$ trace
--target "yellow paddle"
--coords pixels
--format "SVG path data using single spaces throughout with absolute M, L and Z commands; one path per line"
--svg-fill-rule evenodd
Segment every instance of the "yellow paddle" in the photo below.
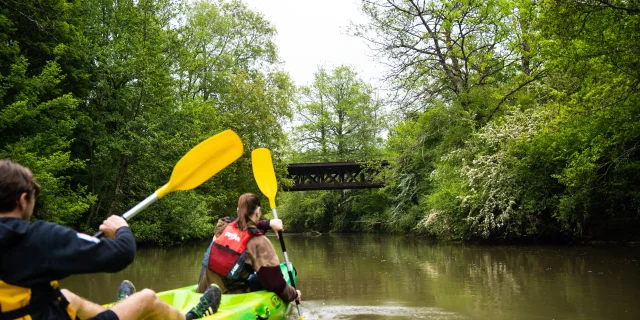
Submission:
M 243 146 L 241 141 L 237 134 L 231 130 L 226 130 L 203 141 L 193 148 L 178 161 L 173 170 L 169 182 L 155 191 L 154 193 L 125 213 L 122 217 L 127 221 L 152 203 L 173 191 L 180 190 L 189 190 L 198 186 L 229 165 L 243 154 Z M 101 237 L 104 233 L 98 232 L 94 237 Z
M 274 218 L 278 219 L 275 199 L 277 191 L 277 182 L 270 151 L 265 148 L 259 148 L 252 151 L 252 167 L 255 179 L 262 193 L 268 197 Z M 292 282 L 292 286 L 296 289 L 296 286 L 283 238 L 282 231 L 278 231 L 278 235 L 281 246 L 287 267 L 289 278 Z M 299 300 L 295 300 L 300 320 L 305 319 L 300 310 Z

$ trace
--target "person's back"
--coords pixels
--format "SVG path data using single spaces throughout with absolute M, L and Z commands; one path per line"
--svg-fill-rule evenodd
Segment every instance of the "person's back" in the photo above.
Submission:
M 102 241 L 56 224 L 42 221 L 29 222 L 40 188 L 29 170 L 11 162 L 3 160 L 0 165 L 0 223 L 0 318 L 12 319 L 30 315 L 32 319 L 52 319 L 75 318 L 75 312 L 71 309 L 59 290 L 57 281 L 73 274 L 97 272 L 115 272 L 123 269 L 133 261 L 135 254 L 135 241 L 129 227 L 124 227 L 117 230 L 115 240 Z
M 52 315 L 66 309 L 66 305 L 60 301 L 57 281 L 74 274 L 100 272 L 118 272 L 133 262 L 135 251 L 135 242 L 129 228 L 120 228 L 117 233 L 116 240 L 95 242 L 94 238 L 76 232 L 71 229 L 51 223 L 39 221 L 33 223 L 17 218 L 0 218 L 0 292 L 0 296 L 8 296 L 3 293 L 22 294 L 23 298 L 18 301 L 3 302 L 2 307 L 3 312 L 15 309 L 21 305 L 29 304 L 28 314 L 32 314 L 32 319 L 48 319 Z

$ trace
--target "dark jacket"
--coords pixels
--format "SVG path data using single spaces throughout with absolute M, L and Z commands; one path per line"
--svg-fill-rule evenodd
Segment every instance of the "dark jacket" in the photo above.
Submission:
M 62 279 L 74 274 L 79 274 L 103 272 L 116 272 L 123 269 L 134 261 L 136 247 L 135 240 L 131 231 L 128 227 L 122 227 L 117 230 L 115 239 L 99 239 L 77 232 L 72 229 L 52 223 L 41 221 L 31 222 L 15 218 L 0 218 L 0 280 L 10 285 L 28 288 L 39 288 L 46 287 L 50 282 Z M 42 315 L 32 314 L 33 319 L 50 319 L 45 309 Z M 33 290 L 31 301 L 38 300 L 38 290 Z

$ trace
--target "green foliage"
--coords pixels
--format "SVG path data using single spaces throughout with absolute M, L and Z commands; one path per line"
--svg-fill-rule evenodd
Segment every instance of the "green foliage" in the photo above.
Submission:
M 345 161 L 360 161 L 365 167 L 368 161 L 376 162 L 380 160 L 382 142 L 381 134 L 385 127 L 385 115 L 382 108 L 382 102 L 376 99 L 374 89 L 358 77 L 350 67 L 341 66 L 328 71 L 321 68 L 316 72 L 314 81 L 310 86 L 301 88 L 299 101 L 295 120 L 297 124 L 292 133 L 294 139 L 288 161 L 294 162 Z M 282 215 L 289 231 L 329 231 L 333 232 L 376 231 L 371 227 L 380 224 L 379 218 L 389 205 L 386 196 L 375 191 L 351 190 L 336 190 L 332 191 L 317 191 L 282 195 Z
M 169 244 L 176 243 L 193 239 L 202 239 L 212 236 L 214 225 L 218 217 L 214 215 L 214 211 L 210 204 L 216 202 L 211 197 L 200 194 L 194 191 L 186 191 L 177 193 L 158 202 L 154 209 L 144 213 L 145 215 L 144 219 L 134 219 L 131 223 L 131 227 L 137 240 L 143 242 L 154 242 L 160 244 Z M 131 207 L 136 203 L 130 203 Z
M 297 109 L 297 120 L 300 124 L 294 130 L 293 134 L 298 137 L 293 144 L 301 158 L 295 161 L 366 161 L 380 153 L 381 133 L 385 127 L 385 117 L 382 111 L 381 101 L 376 101 L 373 88 L 360 79 L 355 72 L 348 67 L 340 66 L 328 72 L 321 68 L 315 74 L 315 78 L 312 85 L 300 89 L 301 98 Z
M 239 193 L 258 192 L 250 168 L 250 151 L 260 146 L 272 149 L 279 181 L 286 185 L 286 162 L 344 161 L 391 161 L 384 173 L 385 189 L 280 193 L 278 202 L 288 231 L 379 232 L 417 232 L 448 239 L 555 237 L 578 239 L 627 236 L 640 224 L 640 124 L 640 48 L 637 35 L 640 27 L 638 8 L 628 1 L 519 0 L 515 1 L 363 1 L 363 10 L 372 20 L 355 28 L 390 64 L 387 84 L 396 89 L 393 127 L 374 88 L 346 66 L 316 72 L 313 84 L 295 89 L 287 74 L 279 70 L 274 25 L 239 1 L 106 0 L 72 1 L 3 1 L 0 19 L 0 157 L 13 159 L 31 168 L 43 187 L 35 215 L 87 231 L 95 231 L 102 220 L 112 214 L 122 214 L 166 182 L 175 163 L 195 144 L 227 128 L 237 131 L 244 143 L 247 154 L 198 189 L 170 195 L 131 221 L 139 240 L 167 244 L 209 236 L 216 218 L 234 214 Z M 282 125 L 293 118 L 294 130 L 287 136 Z
M 13 2 L 0 8 L 1 39 L 0 56 L 0 127 L 3 137 L 0 154 L 4 158 L 11 158 L 33 169 L 44 188 L 37 207 L 37 216 L 89 232 L 96 230 L 103 219 L 112 214 L 122 214 L 167 182 L 174 165 L 184 154 L 199 142 L 227 128 L 233 128 L 242 137 L 247 155 L 195 191 L 172 194 L 147 209 L 131 222 L 139 241 L 166 244 L 210 236 L 216 218 L 234 214 L 237 198 L 243 192 L 258 192 L 250 168 L 250 151 L 258 147 L 270 147 L 277 156 L 285 138 L 280 123 L 291 115 L 290 102 L 294 89 L 287 75 L 278 70 L 276 50 L 272 40 L 276 30 L 264 18 L 237 1 L 200 2 L 160 0 L 128 1 L 46 1 Z
M 398 226 L 400 221 L 419 219 L 418 229 L 446 239 L 553 237 L 580 239 L 630 233 L 640 218 L 637 208 L 639 181 L 633 168 L 637 167 L 639 65 L 637 32 L 640 21 L 637 9 L 626 2 L 578 1 L 530 1 L 496 2 L 486 7 L 475 1 L 416 2 L 412 1 L 365 1 L 362 8 L 372 19 L 371 24 L 359 26 L 358 34 L 369 39 L 392 63 L 390 76 L 405 94 L 397 103 L 404 116 L 390 132 L 388 150 L 395 161 L 385 190 L 394 199 L 390 217 Z M 416 229 L 407 225 L 405 231 Z
M 0 134 L 3 138 L 0 144 L 0 157 L 14 160 L 30 168 L 43 187 L 36 212 L 36 217 L 62 223 L 75 223 L 95 200 L 95 196 L 87 192 L 85 187 L 72 185 L 70 173 L 84 168 L 85 162 L 71 155 L 70 146 L 73 141 L 73 133 L 78 123 L 76 117 L 79 100 L 64 90 L 73 83 L 73 76 L 64 71 L 74 67 L 72 59 L 66 55 L 78 38 L 74 24 L 77 4 L 63 1 L 47 1 L 43 2 L 23 1 L 13 3 L 0 9 L 0 39 L 3 39 L 0 51 Z
M 279 197 L 281 204 L 278 209 L 281 213 L 281 217 L 284 221 L 287 227 L 287 232 L 296 232 L 319 231 L 330 230 L 331 226 L 327 213 L 327 201 L 331 196 L 331 192 L 327 191 L 310 191 L 308 192 L 296 192 L 286 193 Z
M 284 193 L 280 198 L 282 204 L 279 209 L 289 232 L 308 232 L 312 231 L 325 232 L 378 232 L 388 230 L 391 226 L 387 224 L 385 210 L 389 207 L 390 202 L 386 194 L 377 190 L 345 190 L 335 191 L 313 191 Z

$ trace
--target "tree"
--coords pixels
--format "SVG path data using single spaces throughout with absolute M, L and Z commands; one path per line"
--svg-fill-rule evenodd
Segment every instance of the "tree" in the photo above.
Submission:
M 630 1 L 555 1 L 543 2 L 543 23 L 545 35 L 549 40 L 550 69 L 556 74 L 551 83 L 557 91 L 555 104 L 549 104 L 557 114 L 553 128 L 540 143 L 542 150 L 554 150 L 553 158 L 562 160 L 552 175 L 564 188 L 556 197 L 557 201 L 553 216 L 567 232 L 577 237 L 585 238 L 603 236 L 618 237 L 633 233 L 640 220 L 636 207 L 639 202 L 638 191 L 640 178 L 636 169 L 640 161 L 637 145 L 640 134 L 640 120 L 638 116 L 640 77 L 639 43 L 636 34 L 640 27 L 640 11 Z
M 156 138 L 165 128 L 158 127 L 164 117 L 169 117 L 176 106 L 172 103 L 170 67 L 172 48 L 170 22 L 173 17 L 170 1 L 149 1 L 108 1 L 86 2 L 84 8 L 86 15 L 83 30 L 88 38 L 88 43 L 92 56 L 93 86 L 80 107 L 83 117 L 76 133 L 74 152 L 78 158 L 89 160 L 86 172 L 77 176 L 78 182 L 87 185 L 92 193 L 99 195 L 98 200 L 85 218 L 84 228 L 95 227 L 105 216 L 124 212 L 130 203 L 122 198 L 128 198 L 135 187 L 130 180 L 133 167 L 142 162 L 153 161 L 148 158 L 157 144 Z
M 247 153 L 258 147 L 270 147 L 277 157 L 285 137 L 280 124 L 290 116 L 290 105 L 294 89 L 288 75 L 278 70 L 278 60 L 272 39 L 276 30 L 259 14 L 251 11 L 239 1 L 200 2 L 163 0 L 110 0 L 68 1 L 46 0 L 42 1 L 0 1 L 0 131 L 3 135 L 0 154 L 30 166 L 45 188 L 37 206 L 40 217 L 63 223 L 86 232 L 93 232 L 105 216 L 123 213 L 166 182 L 175 163 L 191 148 L 204 139 L 230 127 L 241 135 Z M 258 191 L 251 174 L 248 154 L 197 190 L 178 193 L 155 205 L 130 223 L 138 241 L 164 243 L 209 236 L 213 228 L 211 221 L 217 217 L 233 214 L 237 197 L 241 192 Z
M 465 164 L 452 154 L 464 151 L 467 161 L 473 161 L 480 149 L 468 150 L 470 141 L 488 125 L 500 120 L 516 105 L 523 109 L 536 107 L 530 102 L 541 93 L 533 90 L 543 78 L 544 70 L 539 54 L 540 32 L 537 26 L 539 12 L 533 1 L 502 2 L 498 1 L 386 1 L 364 0 L 363 11 L 370 19 L 369 24 L 357 26 L 357 34 L 368 40 L 380 55 L 384 56 L 391 67 L 388 77 L 398 92 L 395 103 L 402 119 L 390 132 L 387 146 L 394 163 L 387 181 L 386 191 L 394 200 L 394 205 L 388 213 L 388 220 L 399 230 L 425 230 L 420 221 L 434 221 L 434 217 L 443 218 L 437 228 L 427 230 L 445 237 L 461 237 L 468 234 L 470 224 L 452 225 L 451 221 L 464 221 L 469 212 L 463 210 L 458 197 L 462 197 L 469 186 L 458 174 Z
M 460 104 L 469 117 L 480 124 L 486 123 L 512 95 L 540 76 L 539 64 L 530 51 L 535 48 L 532 43 L 534 33 L 530 28 L 531 15 L 536 15 L 530 8 L 531 1 L 505 2 L 497 1 L 401 1 L 363 0 L 363 11 L 370 19 L 370 24 L 358 26 L 356 34 L 368 40 L 380 55 L 386 58 L 391 67 L 388 77 L 401 94 L 398 103 L 411 110 L 425 111 L 434 100 Z M 519 77 L 513 76 L 521 72 Z M 512 85 L 504 84 L 512 81 Z
M 334 69 L 329 73 L 322 69 L 316 72 L 314 81 L 312 85 L 301 89 L 301 98 L 297 110 L 297 125 L 294 131 L 297 138 L 299 150 L 308 158 L 316 158 L 316 161 L 364 161 L 378 156 L 382 139 L 381 134 L 384 129 L 384 117 L 381 101 L 377 99 L 373 89 L 363 81 L 357 78 L 357 74 L 348 67 L 342 66 Z
M 76 186 L 69 181 L 72 172 L 83 168 L 84 162 L 80 159 L 74 158 L 70 150 L 74 131 L 78 123 L 76 116 L 79 100 L 71 92 L 81 92 L 83 87 L 77 81 L 84 73 L 76 68 L 83 63 L 74 50 L 82 40 L 81 35 L 77 33 L 78 19 L 75 14 L 80 10 L 77 2 L 53 1 L 40 1 L 2 2 L 0 9 L 0 124 L 2 139 L 0 143 L 0 158 L 12 159 L 30 168 L 43 187 L 36 215 L 41 218 L 61 223 L 75 224 L 95 199 L 82 185 Z
M 316 72 L 314 81 L 310 86 L 301 88 L 295 121 L 296 125 L 292 133 L 294 150 L 289 161 L 317 162 L 322 161 L 357 161 L 363 163 L 380 161 L 383 129 L 386 117 L 382 108 L 382 103 L 376 96 L 374 89 L 358 77 L 350 67 L 340 66 L 328 72 L 322 68 Z M 317 230 L 348 231 L 367 229 L 368 225 L 359 225 L 352 222 L 368 215 L 379 215 L 387 204 L 384 195 L 380 196 L 377 191 L 344 190 L 340 191 L 318 191 L 290 194 L 283 197 L 282 211 L 289 224 L 296 225 L 298 231 Z
M 637 100 L 638 75 L 637 40 L 632 36 L 638 27 L 638 14 L 624 2 L 584 1 L 556 1 L 542 2 L 520 1 L 513 7 L 498 5 L 499 11 L 491 13 L 487 21 L 503 21 L 507 35 L 498 47 L 500 55 L 509 47 L 521 63 L 503 69 L 496 81 L 485 86 L 483 90 L 419 100 L 429 107 L 423 112 L 407 113 L 406 120 L 392 130 L 390 144 L 398 162 L 389 191 L 396 196 L 395 217 L 419 216 L 415 212 L 425 214 L 418 227 L 436 235 L 447 238 L 560 237 L 564 239 L 587 239 L 597 236 L 617 236 L 617 232 L 629 233 L 638 224 L 637 205 L 637 142 L 638 137 Z M 507 19 L 499 17 L 505 9 L 516 14 Z M 464 2 L 454 2 L 464 7 Z

